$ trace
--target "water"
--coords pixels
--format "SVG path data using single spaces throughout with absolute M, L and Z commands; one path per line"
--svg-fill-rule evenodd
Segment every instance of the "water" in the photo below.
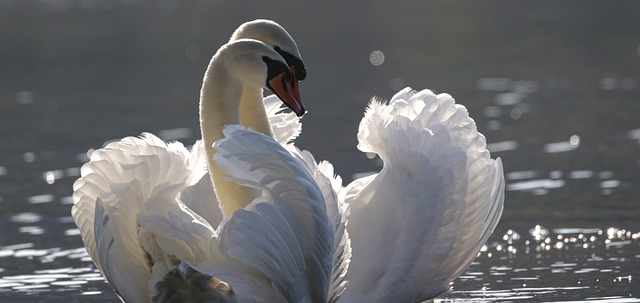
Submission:
M 203 1 L 20 1 L 0 0 L 0 155 L 0 302 L 114 302 L 118 299 L 87 256 L 70 215 L 72 183 L 78 177 L 88 149 L 100 147 L 106 141 L 150 131 L 166 139 L 192 144 L 198 137 L 197 103 L 200 81 L 210 55 L 241 22 L 259 17 L 275 18 L 289 30 L 300 47 L 310 75 L 300 89 L 309 112 L 303 120 L 304 130 L 296 144 L 313 152 L 317 159 L 329 159 L 345 179 L 380 168 L 378 162 L 355 150 L 357 126 L 370 96 L 389 97 L 404 85 L 450 93 L 468 109 L 487 138 L 492 155 L 503 158 L 507 184 L 504 216 L 492 237 L 471 267 L 456 282 L 442 301 L 639 302 L 640 256 L 640 120 L 636 117 L 640 111 L 640 5 L 635 2 L 565 1 L 548 5 L 502 1 L 487 3 L 417 3 L 373 2 L 365 6 L 347 3 L 290 3 L 272 6 L 259 2 Z

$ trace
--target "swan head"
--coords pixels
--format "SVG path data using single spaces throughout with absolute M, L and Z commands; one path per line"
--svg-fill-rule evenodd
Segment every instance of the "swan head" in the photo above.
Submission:
M 289 33 L 281 26 L 277 23 L 271 20 L 261 19 L 251 21 L 247 22 L 238 27 L 231 37 L 230 42 L 241 39 L 253 39 L 261 41 L 276 50 L 286 61 L 293 76 L 291 83 L 292 87 L 296 87 L 298 83 L 306 78 L 306 69 L 297 45 Z
M 303 104 L 299 96 L 298 87 L 291 85 L 293 77 L 286 60 L 276 51 L 272 48 L 258 40 L 248 39 L 240 39 L 227 44 L 222 47 L 214 57 L 223 58 L 226 68 L 234 78 L 238 80 L 243 87 L 251 87 L 268 88 L 294 112 L 301 117 L 305 112 Z

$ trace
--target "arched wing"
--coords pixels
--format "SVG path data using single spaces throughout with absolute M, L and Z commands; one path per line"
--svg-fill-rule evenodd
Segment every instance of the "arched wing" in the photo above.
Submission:
M 475 124 L 463 106 L 455 104 L 453 98 L 446 94 L 436 95 L 427 90 L 418 92 L 405 89 L 394 96 L 389 105 L 373 100 L 360 126 L 358 137 L 360 150 L 378 154 L 385 163 L 381 173 L 354 181 L 347 188 L 345 198 L 351 209 L 348 228 L 352 241 L 353 255 L 347 276 L 350 284 L 345 293 L 343 302 L 420 302 L 431 298 L 447 290 L 450 282 L 463 272 L 472 261 L 497 224 L 503 208 L 504 180 L 501 161 L 490 159 L 484 137 L 478 133 Z
M 218 245 L 222 254 L 256 269 L 269 279 L 277 291 L 291 302 L 299 302 L 305 299 L 317 302 L 326 302 L 331 271 L 333 246 L 333 227 L 328 217 L 322 191 L 318 187 L 313 178 L 291 154 L 271 138 L 235 125 L 225 127 L 224 131 L 226 138 L 215 143 L 216 152 L 214 159 L 231 175 L 233 180 L 243 185 L 261 190 L 263 194 L 245 208 L 237 211 L 222 223 Z M 233 276 L 226 279 L 233 280 Z
M 178 261 L 171 259 L 191 249 L 188 245 L 196 241 L 196 235 L 206 234 L 206 230 L 212 231 L 211 227 L 203 227 L 207 222 L 194 226 L 190 232 L 182 237 L 160 229 L 164 220 L 172 225 L 190 225 L 194 220 L 205 221 L 179 203 L 178 195 L 181 190 L 191 183 L 194 177 L 192 158 L 189 152 L 179 143 L 167 144 L 151 134 L 143 134 L 142 138 L 127 137 L 90 153 L 90 161 L 81 167 L 81 176 L 74 184 L 74 203 L 72 214 L 89 254 L 119 295 L 127 302 L 148 302 L 149 297 L 148 285 L 156 264 L 164 263 L 164 270 Z M 169 248 L 174 251 L 169 252 L 165 250 Z
M 288 145 L 287 149 L 302 165 L 309 175 L 311 175 L 323 194 L 328 216 L 333 227 L 334 234 L 332 270 L 328 298 L 328 302 L 336 302 L 337 300 L 345 290 L 347 286 L 346 276 L 351 256 L 351 249 L 349 235 L 346 228 L 349 211 L 349 205 L 339 198 L 339 193 L 343 190 L 341 177 L 334 174 L 334 169 L 331 163 L 324 161 L 317 164 L 312 154 L 307 151 L 301 151 L 292 145 Z

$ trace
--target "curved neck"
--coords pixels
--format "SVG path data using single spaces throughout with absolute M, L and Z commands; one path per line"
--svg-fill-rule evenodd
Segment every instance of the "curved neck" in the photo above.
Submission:
M 266 112 L 262 95 L 263 89 L 247 88 L 242 89 L 242 95 L 240 105 L 240 124 L 246 127 L 262 133 L 271 137 L 274 137 Z
M 227 181 L 229 176 L 212 160 L 215 150 L 212 145 L 216 141 L 223 138 L 223 127 L 230 124 L 240 124 L 249 127 L 273 137 L 270 125 L 267 118 L 262 98 L 262 88 L 256 88 L 242 87 L 240 82 L 230 77 L 221 64 L 212 60 L 205 74 L 200 99 L 200 124 L 202 138 L 204 142 L 209 170 L 221 211 L 226 218 L 239 208 L 243 208 L 253 200 L 259 194 L 257 190 L 239 185 L 233 182 Z

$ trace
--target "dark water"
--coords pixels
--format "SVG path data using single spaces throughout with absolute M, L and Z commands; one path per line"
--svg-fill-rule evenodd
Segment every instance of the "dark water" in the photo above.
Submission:
M 298 42 L 310 74 L 301 89 L 309 114 L 304 117 L 304 131 L 296 144 L 313 152 L 317 159 L 329 159 L 347 181 L 354 174 L 378 169 L 378 164 L 355 149 L 357 125 L 370 96 L 388 97 L 404 86 L 450 93 L 468 109 L 487 138 L 492 155 L 503 158 L 507 182 L 504 216 L 488 245 L 471 267 L 454 284 L 454 291 L 441 299 L 445 301 L 571 301 L 640 302 L 640 105 L 640 3 L 627 1 L 493 2 L 394 2 L 372 1 L 365 5 L 338 2 L 302 3 L 239 1 L 62 1 L 0 1 L 0 302 L 116 302 L 116 297 L 88 258 L 69 213 L 73 181 L 78 177 L 86 149 L 100 147 L 106 141 L 147 131 L 191 145 L 198 137 L 197 103 L 200 81 L 210 56 L 240 23 L 259 17 L 273 18 L 285 26 Z

